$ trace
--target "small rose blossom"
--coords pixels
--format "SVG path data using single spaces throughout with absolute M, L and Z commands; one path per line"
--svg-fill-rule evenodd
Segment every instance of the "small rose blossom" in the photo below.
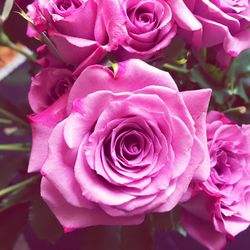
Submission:
M 41 70 L 38 74 L 33 77 L 28 97 L 30 106 L 35 113 L 38 113 L 46 109 L 53 103 L 61 96 L 68 93 L 73 84 L 74 80 L 72 76 L 72 72 L 65 68 L 54 68 L 50 67 Z
M 240 0 L 236 1 L 230 0 L 205 0 L 207 1 L 196 0 L 192 1 L 188 0 L 168 0 L 169 3 L 176 21 L 179 27 L 179 34 L 194 47 L 198 48 L 206 48 L 214 46 L 223 46 L 223 50 L 232 57 L 238 56 L 241 51 L 250 48 L 249 39 L 250 41 L 250 4 L 249 0 Z
M 115 53 L 118 58 L 126 58 L 137 57 L 143 59 L 147 59 L 153 56 L 158 54 L 163 49 L 167 47 L 176 33 L 176 25 L 174 22 L 170 6 L 168 5 L 167 1 L 161 0 L 149 0 L 145 1 L 137 0 L 123 0 L 121 1 L 125 17 L 125 25 L 127 33 L 127 38 L 121 45 L 122 48 Z
M 118 64 L 118 70 L 115 74 L 109 69 L 100 65 L 95 65 L 87 67 L 78 78 L 71 89 L 68 97 L 62 96 L 51 106 L 42 112 L 30 118 L 33 134 L 32 152 L 29 167 L 30 172 L 40 170 L 43 175 L 41 186 L 41 195 L 66 230 L 101 224 L 137 224 L 142 222 L 146 214 L 152 212 L 163 212 L 171 210 L 180 200 L 186 191 L 192 179 L 203 182 L 209 175 L 209 166 L 205 127 L 206 112 L 210 96 L 211 90 L 203 90 L 179 92 L 175 83 L 169 74 L 138 60 L 133 59 Z
M 228 119 L 223 114 L 213 111 L 208 114 L 207 121 L 207 132 L 211 171 L 210 176 L 207 181 L 199 185 L 197 189 L 197 194 L 193 198 L 183 205 L 184 209 L 182 215 L 182 221 L 184 226 L 188 233 L 210 249 L 214 250 L 218 250 L 222 249 L 226 242 L 248 227 L 250 223 L 250 216 L 249 212 L 250 208 L 250 125 L 245 125 L 239 126 Z
M 109 15 L 109 11 L 111 11 L 111 7 L 119 9 L 119 1 L 103 0 L 96 1 L 94 0 L 35 0 L 32 4 L 28 6 L 28 15 L 33 21 L 35 28 L 29 25 L 27 32 L 29 36 L 38 36 L 37 32 L 45 32 L 48 37 L 54 44 L 58 55 L 66 64 L 71 64 L 75 66 L 82 65 L 81 68 L 83 68 L 90 64 L 98 62 L 104 57 L 107 52 L 116 49 L 118 41 L 122 41 L 124 39 L 123 32 L 123 28 L 120 22 L 115 22 L 118 20 L 112 20 L 112 16 Z

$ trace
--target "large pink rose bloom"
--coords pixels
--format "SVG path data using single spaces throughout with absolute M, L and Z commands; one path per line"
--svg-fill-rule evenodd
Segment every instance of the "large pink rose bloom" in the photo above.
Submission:
M 100 224 L 137 224 L 143 221 L 145 214 L 152 212 L 163 212 L 171 210 L 180 200 L 190 184 L 191 180 L 204 181 L 209 177 L 209 158 L 206 140 L 205 125 L 206 113 L 211 91 L 203 90 L 179 92 L 175 83 L 168 73 L 155 68 L 139 60 L 134 59 L 120 63 L 116 75 L 109 69 L 100 65 L 95 65 L 87 67 L 78 78 L 71 89 L 68 97 L 62 96 L 51 107 L 36 115 L 30 117 L 33 134 L 32 152 L 29 168 L 30 172 L 40 170 L 43 176 L 41 186 L 41 195 L 66 230 Z
M 117 48 L 118 41 L 123 40 L 122 27 L 121 23 L 112 20 L 112 16 L 108 16 L 107 9 L 103 7 L 102 0 L 98 1 L 92 0 L 35 0 L 32 4 L 28 6 L 28 16 L 33 20 L 36 31 L 30 24 L 27 32 L 29 36 L 38 36 L 37 32 L 45 32 L 48 36 L 50 40 L 54 43 L 60 58 L 67 64 L 72 64 L 77 66 L 81 63 L 83 67 L 87 65 L 95 63 L 101 60 L 107 52 Z M 119 1 L 112 1 L 112 6 L 115 8 L 119 8 Z M 112 28 L 112 32 L 108 31 Z M 105 3 L 108 4 L 107 0 Z
M 180 28 L 179 33 L 193 46 L 197 48 L 205 48 L 217 45 L 222 45 L 226 53 L 233 57 L 237 56 L 242 51 L 250 47 L 249 39 L 250 41 L 250 5 L 249 0 L 240 0 L 236 1 L 230 0 L 169 0 L 175 19 Z
M 148 59 L 153 56 L 157 56 L 161 50 L 167 47 L 176 33 L 176 25 L 174 21 L 171 9 L 167 2 L 163 0 L 148 0 L 144 1 L 138 0 L 121 0 L 121 6 L 124 13 L 125 29 L 126 27 L 127 37 L 121 45 L 121 48 L 117 51 L 116 55 L 118 58 L 138 57 L 142 59 Z M 119 11 L 117 11 L 117 15 L 121 15 Z
M 208 114 L 207 121 L 207 128 L 208 144 L 210 155 L 210 159 L 211 171 L 209 179 L 205 182 L 201 184 L 197 191 L 197 195 L 185 204 L 182 216 L 182 221 L 185 228 L 188 232 L 192 236 L 210 249 L 217 250 L 222 249 L 228 240 L 247 228 L 250 223 L 250 129 L 250 125 L 244 125 L 241 127 L 228 120 L 223 114 L 213 111 Z

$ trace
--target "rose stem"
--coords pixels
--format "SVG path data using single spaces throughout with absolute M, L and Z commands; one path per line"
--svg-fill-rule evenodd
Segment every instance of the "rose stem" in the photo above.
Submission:
M 163 65 L 163 67 L 172 71 L 174 71 L 180 73 L 185 74 L 189 73 L 189 70 L 185 68 L 181 68 L 173 65 L 171 64 L 167 64 L 167 63 Z
M 29 128 L 29 124 L 24 120 L 15 115 L 4 109 L 0 107 L 0 114 L 13 121 L 20 124 L 25 127 L 28 128 Z
M 3 46 L 5 46 L 23 55 L 29 60 L 34 63 L 36 63 L 36 60 L 33 54 L 27 53 L 26 51 L 19 47 L 11 41 L 10 40 L 8 36 L 3 32 L 1 32 L 0 35 L 0 44 Z
M 248 109 L 244 106 L 241 106 L 237 107 L 228 109 L 223 112 L 225 114 L 232 113 L 236 113 L 245 114 L 247 110 Z
M 29 152 L 31 148 L 30 148 L 29 144 L 20 143 L 16 143 L 14 144 L 0 144 L 0 151 L 24 151 Z
M 35 176 L 33 176 L 21 182 L 10 186 L 1 190 L 0 191 L 0 198 L 6 195 L 7 194 L 12 192 L 23 188 L 30 184 L 36 180 L 41 176 L 37 175 Z

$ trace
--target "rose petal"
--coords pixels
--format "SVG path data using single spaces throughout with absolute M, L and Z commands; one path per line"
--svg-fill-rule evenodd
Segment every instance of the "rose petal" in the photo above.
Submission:
M 42 168 L 43 164 L 47 157 L 48 151 L 48 140 L 53 129 L 60 121 L 66 117 L 66 110 L 65 110 L 68 94 L 64 94 L 66 95 L 61 96 L 57 101 L 48 108 L 42 112 L 34 116 L 29 116 L 29 120 L 31 125 L 32 131 L 32 147 L 30 159 L 29 161 L 28 172 L 34 172 L 38 171 Z
M 144 219 L 143 215 L 124 217 L 116 217 L 110 216 L 97 207 L 92 209 L 75 207 L 66 202 L 59 192 L 54 187 L 49 181 L 43 178 L 41 184 L 41 194 L 43 198 L 46 202 L 64 228 L 82 228 L 95 225 L 125 225 L 138 224 L 142 223 Z

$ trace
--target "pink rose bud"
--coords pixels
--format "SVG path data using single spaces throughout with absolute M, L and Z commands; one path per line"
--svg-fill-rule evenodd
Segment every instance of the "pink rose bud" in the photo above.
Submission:
M 46 68 L 41 70 L 36 76 L 32 78 L 32 81 L 29 93 L 29 103 L 32 109 L 35 113 L 39 113 L 47 108 L 53 103 L 61 96 L 68 93 L 74 82 L 71 71 L 67 69 L 63 68 L 54 68 Z
M 106 52 L 117 48 L 117 35 L 120 41 L 123 39 L 123 27 L 120 22 L 110 22 L 111 17 L 108 9 L 111 5 L 104 11 L 102 0 L 99 1 L 91 0 L 84 1 L 80 0 L 35 0 L 32 4 L 28 6 L 28 15 L 33 21 L 35 29 L 30 24 L 27 31 L 28 36 L 37 37 L 39 32 L 45 32 L 48 37 L 54 44 L 59 58 L 67 64 L 71 64 L 75 66 L 82 64 L 82 68 L 86 67 L 86 66 L 100 61 L 105 56 Z M 112 8 L 119 8 L 119 1 L 113 1 Z M 112 30 L 108 33 L 108 29 L 112 26 Z M 105 6 L 109 3 L 105 0 Z

